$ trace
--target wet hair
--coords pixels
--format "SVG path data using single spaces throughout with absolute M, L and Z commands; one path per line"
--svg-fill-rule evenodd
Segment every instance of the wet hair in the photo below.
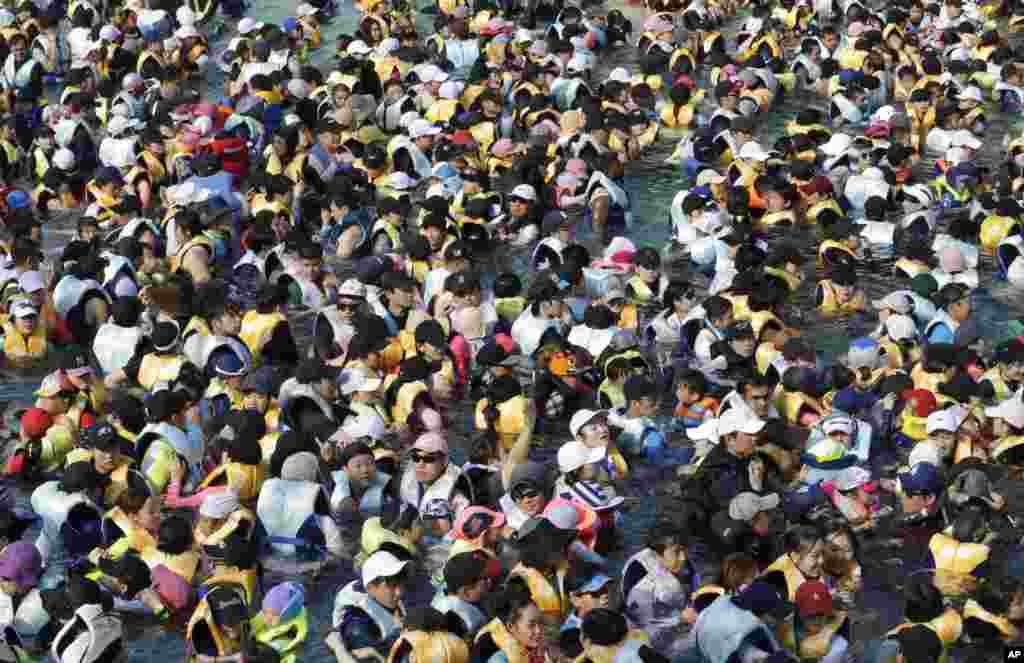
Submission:
M 682 281 L 671 281 L 667 286 L 663 296 L 663 305 L 666 309 L 674 307 L 676 301 L 682 299 L 689 299 L 693 297 L 693 287 L 689 284 Z
M 524 611 L 535 603 L 523 579 L 517 577 L 510 581 L 505 591 L 498 595 L 494 607 L 493 614 L 506 625 L 511 625 L 518 621 Z
M 904 594 L 905 604 L 904 613 L 907 620 L 916 623 L 927 622 L 941 615 L 945 609 L 942 593 L 934 585 L 931 574 L 925 573 L 916 573 L 909 576 L 904 585 Z
M 129 471 L 127 474 L 125 489 L 117 499 L 116 504 L 123 511 L 128 514 L 138 513 L 144 506 L 146 502 L 153 494 L 150 484 L 143 474 L 137 471 Z
M 670 545 L 677 545 L 686 546 L 688 542 L 685 532 L 674 523 L 667 520 L 658 520 L 647 535 L 646 546 L 661 555 Z
M 797 525 L 787 530 L 784 535 L 783 540 L 784 549 L 788 553 L 798 552 L 811 547 L 824 539 L 821 530 L 815 526 L 807 525 Z
M 753 556 L 743 552 L 736 552 L 728 555 L 722 560 L 720 569 L 721 583 L 727 592 L 736 592 L 749 578 L 758 576 L 758 562 Z
M 162 521 L 159 528 L 157 550 L 170 555 L 180 555 L 190 550 L 194 544 L 192 528 L 190 521 L 181 515 L 171 515 Z
M 707 379 L 703 373 L 695 369 L 683 369 L 677 376 L 675 381 L 676 389 L 680 386 L 685 384 L 691 391 L 703 394 L 707 392 L 708 388 Z

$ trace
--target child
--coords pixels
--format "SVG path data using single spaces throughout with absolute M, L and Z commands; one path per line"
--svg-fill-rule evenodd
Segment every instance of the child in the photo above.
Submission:
M 285 582 L 277 585 L 265 595 L 262 605 L 262 610 L 250 620 L 251 633 L 256 640 L 270 646 L 280 654 L 282 663 L 294 663 L 308 635 L 307 613 L 304 604 L 304 590 L 300 584 L 293 582 Z
M 797 615 L 794 621 L 794 635 L 802 660 L 843 660 L 843 654 L 849 647 L 848 637 L 849 625 L 845 611 L 835 611 L 828 586 L 819 580 L 809 580 L 801 584 L 796 593 Z
M 661 260 L 657 251 L 650 247 L 645 247 L 638 252 L 634 260 L 636 272 L 626 283 L 626 296 L 642 303 L 651 303 L 662 295 L 668 283 L 668 279 L 660 273 Z
M 841 266 L 832 270 L 831 278 L 819 281 L 816 291 L 816 301 L 818 310 L 827 317 L 831 317 L 864 311 L 866 298 L 863 290 L 857 287 L 857 279 L 855 271 L 850 267 Z
M 662 309 L 649 324 L 646 330 L 647 339 L 653 343 L 677 345 L 680 339 L 682 325 L 695 303 L 695 294 L 691 285 L 680 281 L 671 281 L 665 289 L 662 298 Z
M 676 379 L 675 393 L 677 400 L 677 404 L 673 416 L 682 423 L 684 428 L 692 428 L 698 426 L 706 420 L 715 417 L 719 404 L 718 400 L 709 396 L 707 381 L 703 373 L 693 369 L 688 369 L 681 372 Z

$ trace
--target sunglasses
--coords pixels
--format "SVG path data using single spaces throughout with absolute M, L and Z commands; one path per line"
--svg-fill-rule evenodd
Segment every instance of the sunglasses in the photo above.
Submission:
M 415 463 L 420 463 L 431 464 L 437 462 L 445 456 L 439 453 L 429 453 L 425 454 L 413 450 L 410 455 L 411 460 Z

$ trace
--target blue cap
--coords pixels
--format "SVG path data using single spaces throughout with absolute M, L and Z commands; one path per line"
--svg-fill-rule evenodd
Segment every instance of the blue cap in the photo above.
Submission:
M 901 493 L 909 495 L 931 494 L 936 495 L 942 492 L 944 484 L 937 467 L 929 462 L 919 462 L 911 467 L 908 471 L 899 473 L 898 478 Z
M 293 17 L 289 17 L 284 21 L 283 26 L 283 31 L 287 33 L 291 32 L 299 28 L 299 23 L 297 19 Z
M 247 362 L 229 347 L 223 346 L 216 349 L 211 355 L 208 361 L 208 365 L 212 366 L 216 374 L 225 377 L 236 377 L 244 375 L 248 370 Z
M 16 190 L 9 193 L 6 198 L 6 202 L 9 209 L 19 209 L 27 207 L 30 205 L 30 199 L 27 193 L 20 190 Z
M 611 578 L 602 574 L 596 574 L 589 579 L 584 585 L 574 590 L 574 593 L 581 594 L 589 594 L 596 593 L 608 584 L 612 582 Z

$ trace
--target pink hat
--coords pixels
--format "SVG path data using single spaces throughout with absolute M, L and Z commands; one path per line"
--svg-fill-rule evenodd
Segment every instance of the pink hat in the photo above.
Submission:
M 507 138 L 501 138 L 492 145 L 491 150 L 492 154 L 499 158 L 502 158 L 511 154 L 514 148 L 513 142 Z
M 853 38 L 859 37 L 861 35 L 867 30 L 867 26 L 861 22 L 853 22 L 848 26 L 847 31 L 848 35 Z
M 454 538 L 467 541 L 474 541 L 478 539 L 488 530 L 502 528 L 505 524 L 506 520 L 503 514 L 481 506 L 474 506 L 463 509 L 460 513 L 453 526 Z
M 940 252 L 939 259 L 939 263 L 942 270 L 947 273 L 956 273 L 964 271 L 966 267 L 963 255 L 959 249 L 953 246 L 948 246 Z
M 448 454 L 448 445 L 446 439 L 441 433 L 435 431 L 431 431 L 421 435 L 414 443 L 413 448 L 426 453 L 437 453 Z
M 579 158 L 569 159 L 564 170 L 569 174 L 574 175 L 581 178 L 585 176 L 587 171 L 587 167 L 586 162 Z
M 495 342 L 500 345 L 509 353 L 514 353 L 517 349 L 517 344 L 511 336 L 507 334 L 496 334 L 494 338 Z

